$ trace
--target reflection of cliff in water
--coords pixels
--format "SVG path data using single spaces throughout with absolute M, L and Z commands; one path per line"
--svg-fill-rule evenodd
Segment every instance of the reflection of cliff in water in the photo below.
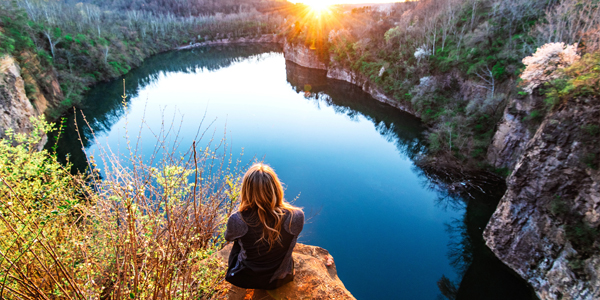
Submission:
M 184 51 L 174 51 L 157 55 L 148 59 L 140 66 L 122 77 L 126 82 L 127 102 L 138 96 L 138 91 L 147 86 L 156 82 L 161 75 L 172 72 L 194 73 L 207 70 L 212 71 L 227 67 L 235 63 L 251 58 L 257 58 L 261 54 L 271 52 L 281 52 L 281 46 L 277 44 L 250 44 L 246 45 L 202 47 Z M 97 136 L 111 129 L 113 125 L 123 117 L 125 111 L 122 100 L 123 90 L 123 80 L 115 80 L 114 81 L 98 84 L 86 95 L 86 99 L 76 117 L 82 139 L 83 147 L 88 147 L 93 134 Z M 74 117 L 72 113 L 68 116 L 66 127 L 61 136 L 57 152 L 59 159 L 65 163 L 67 155 L 74 166 L 76 170 L 83 171 L 87 165 L 87 160 L 83 151 L 75 129 Z M 46 148 L 51 148 L 55 143 L 49 142 Z M 88 125 L 83 119 L 81 113 L 85 115 Z M 48 141 L 55 141 L 52 135 Z
M 459 280 L 455 282 L 443 275 L 437 283 L 443 298 L 450 300 L 466 300 L 477 299 L 502 300 L 506 299 L 519 300 L 533 300 L 537 299 L 533 291 L 523 279 L 511 269 L 504 265 L 485 244 L 483 237 L 483 232 L 500 199 L 506 190 L 506 186 L 503 180 L 486 174 L 464 174 L 463 182 L 458 182 L 454 174 L 448 174 L 435 169 L 426 167 L 422 168 L 415 167 L 415 171 L 421 173 L 429 185 L 437 191 L 439 197 L 437 201 L 439 206 L 449 209 L 463 208 L 466 212 L 461 218 L 457 219 L 446 225 L 447 231 L 450 236 L 447 255 L 453 267 L 459 276 Z M 457 185 L 468 187 L 463 189 L 453 187 Z M 478 180 L 478 184 L 471 185 L 467 184 Z
M 386 104 L 378 102 L 358 87 L 347 82 L 326 78 L 326 71 L 306 68 L 286 60 L 286 68 L 287 80 L 295 91 L 299 93 L 304 93 L 305 98 L 314 101 L 317 106 L 323 104 L 333 108 L 337 113 L 344 114 L 352 118 L 356 118 L 361 115 L 374 123 L 377 131 L 389 141 L 395 144 L 401 153 L 412 159 L 425 150 L 422 138 L 423 128 L 419 119 L 412 115 L 401 111 Z

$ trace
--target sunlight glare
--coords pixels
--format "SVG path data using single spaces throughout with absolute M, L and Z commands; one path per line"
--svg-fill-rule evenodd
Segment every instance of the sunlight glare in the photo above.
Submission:
M 306 0 L 301 2 L 305 4 L 306 5 L 308 5 L 311 9 L 312 10 L 317 13 L 320 13 L 327 10 L 329 7 L 331 5 L 326 2 L 328 1 L 320 0 Z

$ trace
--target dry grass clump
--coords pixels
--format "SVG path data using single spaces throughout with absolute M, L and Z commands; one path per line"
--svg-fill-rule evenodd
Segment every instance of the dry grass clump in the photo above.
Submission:
M 169 144 L 165 128 L 158 133 L 154 155 L 148 160 L 144 160 L 137 149 L 130 147 L 127 158 L 115 155 L 109 150 L 102 153 L 99 158 L 105 169 L 101 174 L 94 157 L 90 157 L 91 170 L 86 174 L 70 175 L 69 166 L 60 165 L 54 155 L 46 150 L 37 153 L 33 147 L 50 128 L 43 120 L 36 120 L 37 128 L 30 136 L 10 134 L 8 139 L 0 141 L 0 254 L 0 299 L 207 299 L 214 296 L 216 286 L 222 281 L 224 274 L 216 266 L 217 262 L 206 258 L 223 245 L 222 233 L 225 217 L 231 212 L 238 198 L 239 160 L 234 162 L 223 141 L 198 150 L 195 143 L 183 154 L 177 150 L 178 138 Z

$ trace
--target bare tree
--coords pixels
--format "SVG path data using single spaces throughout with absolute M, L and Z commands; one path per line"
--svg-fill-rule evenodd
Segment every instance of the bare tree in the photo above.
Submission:
M 586 42 L 587 52 L 592 52 L 600 49 L 600 38 L 594 32 L 600 28 L 600 7 L 593 1 L 564 0 L 558 4 L 546 10 L 545 16 L 546 22 L 540 24 L 535 28 L 535 32 L 538 39 L 538 46 L 548 43 L 556 43 L 563 42 L 569 44 Z
M 53 39 L 53 35 L 50 28 L 46 27 L 43 32 L 46 37 L 47 38 L 50 45 L 52 57 L 55 58 L 55 49 L 56 45 L 63 39 L 60 37 L 58 37 Z
M 491 94 L 491 98 L 494 98 L 495 94 L 495 80 L 493 72 L 487 65 L 485 65 L 483 70 L 478 71 L 475 75 L 480 78 L 483 82 L 485 84 L 477 85 L 480 87 L 484 88 L 490 92 Z

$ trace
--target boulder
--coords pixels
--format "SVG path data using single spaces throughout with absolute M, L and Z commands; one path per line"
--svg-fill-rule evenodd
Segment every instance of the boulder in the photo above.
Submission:
M 233 300 L 242 299 L 248 300 L 259 299 L 263 300 L 314 299 L 355 299 L 338 277 L 335 262 L 330 266 L 325 265 L 326 260 L 330 257 L 329 252 L 323 248 L 301 244 L 297 244 L 293 252 L 293 256 L 295 269 L 295 280 L 275 290 L 255 290 L 239 288 L 232 285 L 226 282 L 220 288 L 227 292 L 222 293 L 219 299 L 229 299 Z M 228 258 L 233 244 L 230 244 L 216 254 L 221 261 L 221 267 L 226 268 Z

